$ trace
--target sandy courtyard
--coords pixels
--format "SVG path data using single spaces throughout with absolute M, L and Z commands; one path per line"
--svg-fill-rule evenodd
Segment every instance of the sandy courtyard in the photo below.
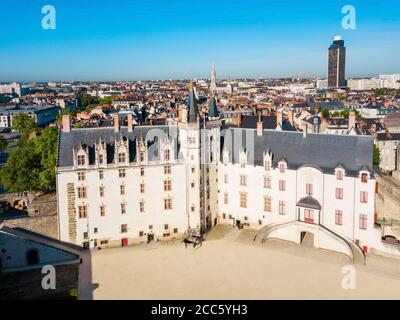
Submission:
M 241 231 L 233 230 L 228 227 L 217 227 L 208 236 L 202 247 L 194 249 L 190 246 L 186 249 L 182 243 L 176 242 L 95 251 L 86 257 L 80 276 L 80 299 L 243 299 L 400 299 L 400 261 L 370 255 L 366 266 L 356 265 L 356 290 L 342 290 L 342 267 L 349 264 L 349 260 L 343 256 L 306 247 L 280 242 L 268 242 L 263 245 L 254 244 L 251 240 L 253 235 L 251 231 Z

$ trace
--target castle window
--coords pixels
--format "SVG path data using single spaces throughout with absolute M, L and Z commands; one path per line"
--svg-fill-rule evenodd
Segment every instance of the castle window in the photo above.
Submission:
M 360 202 L 363 203 L 368 203 L 368 192 L 365 191 L 361 191 L 360 194 Z
M 367 230 L 367 215 L 365 214 L 360 214 L 359 221 L 359 228 L 363 230 Z
M 367 183 L 368 181 L 368 174 L 367 173 L 363 173 L 361 176 L 361 182 L 363 183 Z
M 120 193 L 121 195 L 125 195 L 125 185 L 120 185 Z
M 314 222 L 314 211 L 309 209 L 305 209 L 304 212 L 304 218 L 305 222 L 312 223 Z
M 267 196 L 268 197 L 264 197 L 264 211 L 266 212 L 270 212 L 268 213 L 272 212 L 272 202 L 271 198 Z
M 313 194 L 313 184 L 307 183 L 306 186 L 306 194 L 310 196 L 314 195 Z
M 281 191 L 285 191 L 286 186 L 285 181 L 286 180 L 279 180 L 279 190 Z
M 104 160 L 104 158 L 102 154 L 100 154 L 99 157 L 99 164 L 103 164 Z
M 343 188 L 336 188 L 336 199 L 342 200 L 343 198 Z
M 104 186 L 101 186 L 99 187 L 100 197 L 104 197 Z
M 170 150 L 168 149 L 166 150 L 165 151 L 164 155 L 165 161 L 170 161 Z
M 285 215 L 286 209 L 285 201 L 279 201 L 279 214 L 284 215 Z
M 99 178 L 100 180 L 104 179 L 104 173 L 101 169 L 99 172 Z
M 245 193 L 241 192 L 240 195 L 240 207 L 243 208 L 247 208 L 247 193 Z
M 125 178 L 126 177 L 126 173 L 125 169 L 119 169 L 119 178 Z
M 229 201 L 229 197 L 228 193 L 224 193 L 224 204 L 227 205 L 228 205 Z
M 101 206 L 100 207 L 100 216 L 105 216 L 106 215 L 105 212 L 105 206 L 103 205 Z
M 226 174 L 224 174 L 224 183 L 227 184 L 228 182 L 228 175 Z
M 240 185 L 242 186 L 246 186 L 247 184 L 247 177 L 245 175 L 241 175 L 240 178 Z
M 139 156 L 140 160 L 140 162 L 144 162 L 145 160 L 145 153 L 144 152 L 140 152 Z
M 189 137 L 189 144 L 195 144 L 196 142 L 196 138 L 194 137 Z
M 270 161 L 266 160 L 268 161 L 265 161 L 265 171 L 270 171 Z
M 78 190 L 78 198 L 83 199 L 81 198 L 86 198 L 87 196 L 87 191 L 86 187 L 79 187 L 77 188 Z
M 338 225 L 342 225 L 343 223 L 343 212 L 340 210 L 335 210 L 335 224 Z
M 122 224 L 121 227 L 121 233 L 127 233 L 128 229 L 128 225 L 126 224 Z
M 171 180 L 165 180 L 164 183 L 164 191 L 171 191 L 172 189 L 172 184 Z
M 337 170 L 336 173 L 336 179 L 339 180 L 343 180 L 343 171 L 341 170 Z
M 142 213 L 145 211 L 144 206 L 144 201 L 141 201 L 139 204 L 141 214 Z
M 285 173 L 285 164 L 283 163 L 282 162 L 279 166 L 280 173 Z
M 164 169 L 164 174 L 171 174 L 171 166 L 165 166 Z
M 140 193 L 144 193 L 145 191 L 145 185 L 146 184 L 142 183 L 140 185 Z
M 122 203 L 120 206 L 121 210 L 121 214 L 126 214 L 126 204 Z
M 145 175 L 145 170 L 142 166 L 140 169 L 140 175 L 143 176 Z
M 270 189 L 271 187 L 271 177 L 269 176 L 265 176 L 264 179 L 264 188 L 266 188 Z
M 119 153 L 118 156 L 118 162 L 121 163 L 125 163 L 126 158 L 125 153 Z
M 87 218 L 87 206 L 79 206 L 78 209 L 79 218 L 82 219 Z
M 78 172 L 78 181 L 85 181 L 85 172 Z
M 171 210 L 172 208 L 172 200 L 171 198 L 168 198 L 164 199 L 164 209 L 167 210 Z
M 80 166 L 84 166 L 85 164 L 85 155 L 78 155 L 77 158 L 77 165 Z

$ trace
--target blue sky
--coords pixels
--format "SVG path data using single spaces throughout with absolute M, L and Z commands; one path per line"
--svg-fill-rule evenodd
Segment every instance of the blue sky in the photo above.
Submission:
M 342 35 L 348 48 L 347 77 L 371 76 L 381 73 L 400 73 L 400 6 L 397 0 L 350 0 L 346 1 L 328 0 L 282 0 L 278 1 L 264 0 L 169 0 L 138 1 L 134 0 L 2 0 L 0 14 L 0 81 L 101 80 L 123 80 L 185 78 L 208 78 L 213 62 L 217 67 L 217 76 L 221 78 L 294 76 L 300 73 L 305 76 L 325 76 L 327 67 L 327 49 L 336 34 Z M 49 3 L 57 9 L 57 30 L 42 30 L 41 25 L 42 15 L 41 8 Z M 343 30 L 341 26 L 342 17 L 341 8 L 349 3 L 357 9 L 357 30 Z

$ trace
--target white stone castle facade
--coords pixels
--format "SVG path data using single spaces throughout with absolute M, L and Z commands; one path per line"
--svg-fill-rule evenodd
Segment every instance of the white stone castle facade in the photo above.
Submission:
M 180 110 L 178 126 L 132 126 L 132 118 L 128 117 L 128 126 L 122 127 L 117 115 L 112 128 L 71 129 L 68 116 L 63 119 L 63 130 L 60 134 L 59 156 L 57 168 L 57 185 L 60 240 L 90 247 L 122 246 L 151 241 L 179 239 L 189 230 L 202 233 L 220 223 L 259 229 L 258 239 L 278 238 L 300 243 L 306 234 L 312 234 L 316 247 L 343 253 L 354 259 L 373 249 L 381 250 L 380 230 L 374 226 L 374 195 L 376 182 L 372 170 L 373 140 L 368 136 L 345 136 L 264 130 L 261 123 L 254 129 L 222 128 L 214 99 L 211 99 L 207 120 L 203 123 L 199 119 L 195 95 L 192 89 L 189 96 L 188 106 Z

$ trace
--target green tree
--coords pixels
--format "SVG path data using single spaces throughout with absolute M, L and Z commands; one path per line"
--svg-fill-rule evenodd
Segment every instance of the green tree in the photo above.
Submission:
M 12 124 L 13 122 L 12 126 L 13 130 L 14 130 L 21 133 L 22 138 L 24 139 L 28 138 L 30 133 L 31 133 L 36 130 L 36 125 L 34 119 L 25 113 L 20 113 L 13 117 Z
M 383 88 L 378 88 L 380 89 L 375 89 L 374 92 L 375 96 L 380 97 L 378 96 L 383 96 L 385 93 L 385 89 Z
M 43 191 L 47 192 L 55 190 L 56 164 L 57 158 L 58 136 L 57 130 L 53 128 L 45 128 L 38 137 L 32 140 L 25 139 L 21 139 L 16 151 L 11 152 L 4 167 L 0 171 L 0 182 L 4 189 L 14 192 L 22 192 L 27 191 L 31 192 L 38 191 Z
M 40 167 L 40 159 L 35 151 L 35 147 L 33 141 L 26 141 L 19 145 L 18 149 L 10 153 L 5 166 L 0 171 L 0 179 L 2 187 L 13 192 L 20 192 L 27 191 L 31 192 L 40 189 L 39 179 Z
M 41 189 L 45 191 L 52 191 L 55 189 L 56 171 L 56 165 L 58 150 L 58 131 L 54 128 L 46 127 L 41 133 L 34 141 L 35 147 L 35 152 L 40 160 L 41 170 L 39 174 L 39 181 Z
M 324 109 L 321 109 L 322 116 L 326 119 L 328 119 L 330 117 L 330 113 L 328 109 L 326 108 L 322 108 Z
M 374 144 L 373 159 L 373 165 L 379 166 L 380 162 L 380 152 L 379 148 L 375 145 Z
M 6 150 L 8 145 L 8 144 L 7 140 L 2 137 L 0 137 L 0 153 Z

